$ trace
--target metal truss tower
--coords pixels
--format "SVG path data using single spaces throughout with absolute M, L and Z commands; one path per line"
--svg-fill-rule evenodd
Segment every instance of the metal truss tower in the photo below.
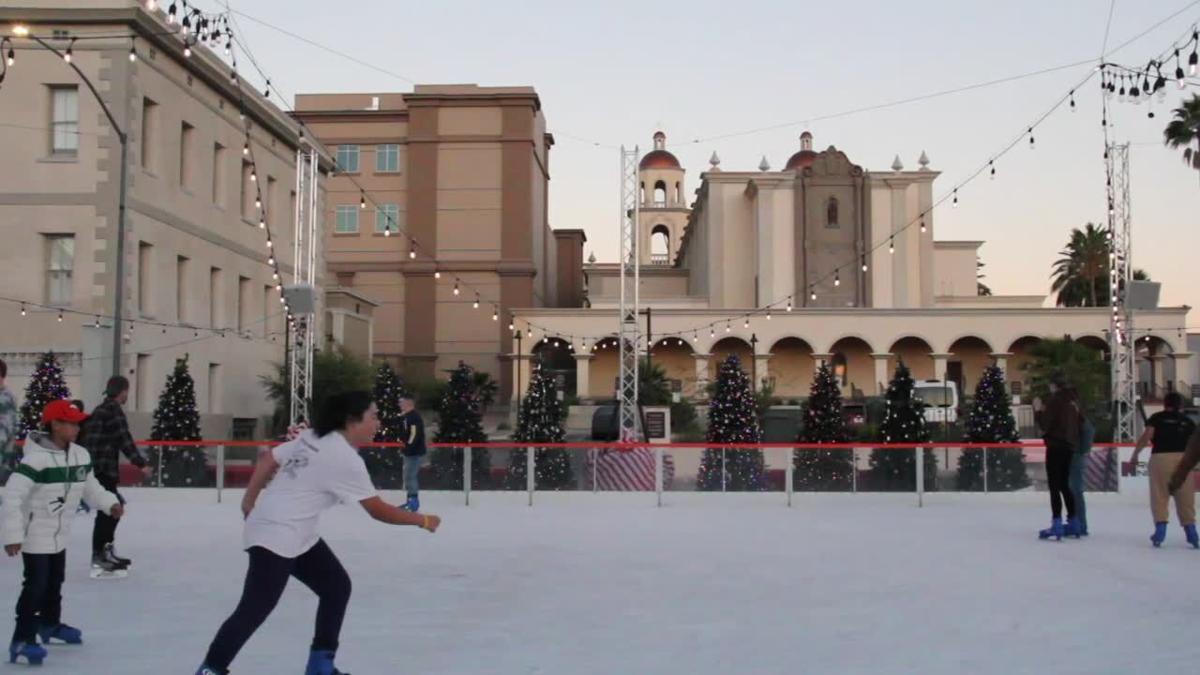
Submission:
M 638 172 L 639 152 L 637 145 L 630 150 L 621 146 L 620 258 L 619 351 L 618 401 L 619 405 L 619 439 L 623 442 L 634 442 L 644 440 L 638 403 L 639 361 L 639 300 L 640 272 L 638 242 L 638 230 L 640 206 L 639 176 Z
M 316 270 L 321 233 L 318 188 L 319 155 L 314 147 L 303 140 L 296 153 L 296 197 L 294 219 L 293 258 L 294 282 L 285 290 L 294 320 L 288 322 L 288 338 L 290 342 L 290 395 L 289 423 L 293 425 L 303 421 L 312 425 L 309 406 L 312 396 L 313 359 L 316 337 L 317 300 L 316 295 Z
M 1132 442 L 1135 438 L 1136 384 L 1136 340 L 1131 309 L 1127 306 L 1127 296 L 1132 278 L 1131 252 L 1132 248 L 1131 232 L 1129 144 L 1106 145 L 1106 168 L 1108 191 L 1108 214 L 1110 301 L 1111 310 L 1109 340 L 1111 359 L 1112 398 L 1114 409 L 1114 442 Z

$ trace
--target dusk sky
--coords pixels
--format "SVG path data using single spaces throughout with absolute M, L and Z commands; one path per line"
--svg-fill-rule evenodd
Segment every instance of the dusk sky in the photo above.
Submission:
M 763 156 L 778 170 L 798 147 L 798 134 L 808 128 L 819 151 L 833 144 L 868 171 L 888 171 L 896 154 L 910 170 L 924 150 L 940 175 L 934 197 L 947 193 L 994 156 L 1094 70 L 1104 49 L 1107 60 L 1136 67 L 1183 41 L 1200 18 L 1200 0 L 1011 0 L 1007 2 L 710 2 L 498 3 L 365 0 L 337 5 L 315 0 L 230 0 L 242 37 L 281 93 L 410 91 L 414 83 L 535 86 L 556 144 L 551 156 L 550 226 L 587 230 L 587 249 L 603 261 L 616 258 L 620 144 L 650 147 L 652 133 L 661 127 L 686 170 L 689 196 L 715 150 L 725 170 L 755 170 Z M 1077 113 L 1065 105 L 1035 128 L 1036 149 L 1025 140 L 996 163 L 996 179 L 983 175 L 959 191 L 960 207 L 940 207 L 932 220 L 937 239 L 981 240 L 988 283 L 998 295 L 1048 293 L 1050 267 L 1073 227 L 1106 219 L 1099 79 L 1095 76 L 1076 92 Z M 1164 102 L 1137 106 L 1112 102 L 1112 135 L 1131 145 L 1134 265 L 1163 283 L 1162 304 L 1200 304 L 1195 272 L 1200 244 L 1200 175 L 1161 143 L 1162 130 L 1181 98 L 1200 91 L 1195 85 L 1181 91 L 1171 84 Z M 1054 68 L 1049 72 L 924 100 L 822 120 L 825 116 Z M 354 57 L 372 67 L 347 60 L 271 28 L 263 22 Z

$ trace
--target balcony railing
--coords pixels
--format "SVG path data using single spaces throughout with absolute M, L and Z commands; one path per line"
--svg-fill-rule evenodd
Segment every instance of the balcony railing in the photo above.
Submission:
M 651 254 L 650 259 L 650 265 L 670 265 L 669 254 Z

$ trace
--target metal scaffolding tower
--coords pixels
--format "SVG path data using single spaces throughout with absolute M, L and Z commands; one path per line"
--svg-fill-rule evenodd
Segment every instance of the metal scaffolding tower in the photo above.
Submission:
M 619 351 L 618 400 L 619 404 L 619 437 L 622 442 L 635 442 L 643 439 L 638 402 L 639 363 L 638 350 L 640 345 L 638 320 L 640 307 L 639 297 L 640 275 L 638 243 L 638 228 L 640 208 L 639 176 L 638 172 L 639 152 L 637 145 L 629 151 L 622 145 L 621 154 L 620 266 Z
M 1131 253 L 1131 228 L 1129 156 L 1129 144 L 1110 144 L 1106 148 L 1106 167 L 1108 191 L 1108 218 L 1110 297 L 1111 314 L 1109 336 L 1111 364 L 1112 399 L 1114 411 L 1114 442 L 1132 442 L 1135 436 L 1136 386 L 1136 343 L 1131 309 L 1127 303 L 1132 276 Z
M 296 195 L 294 219 L 293 258 L 294 282 L 284 290 L 293 319 L 288 324 L 290 389 L 289 423 L 293 425 L 302 421 L 312 425 L 309 406 L 312 396 L 313 357 L 316 338 L 315 324 L 317 313 L 316 280 L 317 250 L 320 243 L 320 211 L 318 201 L 318 184 L 319 156 L 315 148 L 306 142 L 302 142 L 296 153 Z

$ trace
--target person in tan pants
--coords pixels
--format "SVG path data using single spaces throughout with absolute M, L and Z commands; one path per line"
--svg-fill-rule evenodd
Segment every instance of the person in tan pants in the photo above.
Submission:
M 1197 425 L 1181 412 L 1182 398 L 1178 393 L 1169 393 L 1164 400 L 1164 410 L 1151 416 L 1146 423 L 1146 429 L 1138 440 L 1130 463 L 1136 468 L 1140 452 L 1148 444 L 1152 443 L 1149 473 L 1151 508 L 1156 528 L 1150 539 L 1154 547 L 1160 547 L 1165 539 L 1169 517 L 1169 500 L 1174 497 L 1177 514 L 1187 540 L 1194 547 L 1200 547 L 1196 531 L 1195 494 L 1191 486 L 1170 489 L 1171 479 L 1180 465 L 1190 438 L 1195 435 Z
M 1200 430 L 1192 434 L 1187 443 L 1186 449 L 1177 463 L 1169 480 L 1167 488 L 1169 493 L 1176 494 L 1181 491 L 1189 493 L 1189 499 L 1194 500 L 1195 489 L 1190 473 L 1200 461 Z M 1188 532 L 1188 542 L 1195 548 L 1200 549 L 1200 538 L 1197 534 L 1194 524 Z

